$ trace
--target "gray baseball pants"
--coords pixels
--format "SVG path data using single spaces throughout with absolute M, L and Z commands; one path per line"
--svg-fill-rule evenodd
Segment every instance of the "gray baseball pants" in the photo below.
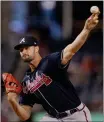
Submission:
M 76 108 L 78 111 L 72 114 L 70 114 L 70 110 L 66 111 L 68 114 L 68 116 L 66 117 L 60 118 L 62 119 L 53 118 L 48 114 L 47 114 L 39 121 L 42 122 L 50 122 L 48 121 L 53 122 L 91 122 L 92 120 L 91 119 L 91 115 L 89 109 L 82 103 Z

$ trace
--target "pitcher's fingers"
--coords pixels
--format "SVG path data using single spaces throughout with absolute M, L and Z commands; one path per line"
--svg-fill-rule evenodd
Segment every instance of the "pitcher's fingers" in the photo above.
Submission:
M 93 18 L 93 22 L 94 21 L 98 20 L 98 16 L 96 16 Z
M 15 88 L 11 87 L 13 88 L 6 88 L 7 93 L 8 92 L 11 91 L 15 91 Z
M 98 20 L 93 21 L 94 24 L 96 24 L 100 21 Z
M 95 23 L 98 23 L 99 21 L 100 20 L 96 20 Z
M 95 14 L 92 14 L 88 19 L 88 21 L 93 19 L 95 16 Z

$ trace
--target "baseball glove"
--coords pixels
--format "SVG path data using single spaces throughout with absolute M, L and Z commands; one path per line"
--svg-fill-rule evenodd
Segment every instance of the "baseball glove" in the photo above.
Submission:
M 8 73 L 3 73 L 2 76 L 6 90 L 7 95 L 9 92 L 16 92 L 14 93 L 20 94 L 21 90 L 22 92 L 22 87 L 20 82 L 15 79 L 12 74 Z

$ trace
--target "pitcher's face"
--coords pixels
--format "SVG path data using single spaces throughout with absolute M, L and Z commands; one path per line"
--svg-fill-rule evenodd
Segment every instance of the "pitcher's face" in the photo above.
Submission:
M 36 46 L 24 46 L 20 48 L 20 55 L 24 62 L 30 62 L 35 59 L 36 50 Z

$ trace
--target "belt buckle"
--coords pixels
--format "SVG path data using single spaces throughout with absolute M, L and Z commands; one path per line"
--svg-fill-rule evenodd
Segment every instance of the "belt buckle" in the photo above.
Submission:
M 68 114 L 65 112 L 61 112 L 63 113 L 59 113 L 56 115 L 56 119 L 57 117 L 58 119 L 61 118 L 66 117 Z
M 78 109 L 72 109 L 71 111 L 70 109 L 70 114 L 72 114 L 78 111 L 76 110 Z

